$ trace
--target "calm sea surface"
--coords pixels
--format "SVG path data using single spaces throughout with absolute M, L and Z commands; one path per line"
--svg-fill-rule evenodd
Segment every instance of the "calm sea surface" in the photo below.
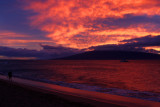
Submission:
M 124 90 L 133 91 L 133 93 L 127 94 L 134 97 L 134 96 L 143 97 L 154 97 L 150 100 L 156 100 L 153 98 L 157 98 L 156 102 L 157 101 L 160 101 L 160 60 L 129 60 L 129 62 L 121 62 L 118 60 L 49 60 L 45 61 L 0 61 L 0 73 L 4 74 L 6 76 L 7 72 L 12 71 L 14 75 L 19 77 L 26 78 L 39 81 L 47 82 L 64 86 L 95 91 L 106 92 L 112 91 L 117 88 L 116 93 L 114 90 L 113 94 L 125 93 L 126 91 Z M 138 91 L 138 96 L 134 93 Z

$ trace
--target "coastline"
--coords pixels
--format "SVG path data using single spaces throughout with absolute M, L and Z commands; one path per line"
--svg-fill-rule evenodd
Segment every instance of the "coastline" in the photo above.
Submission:
M 22 86 L 22 87 L 18 85 L 14 84 L 4 81 L 0 80 L 0 107 L 66 107 L 92 107 L 92 106 L 87 104 L 75 102 L 69 101 L 71 100 L 64 99 L 58 96 L 54 95 L 52 95 L 48 93 L 37 91 L 33 89 L 29 89 Z
M 19 102 L 28 102 L 28 104 L 33 104 L 31 103 L 39 104 L 36 106 L 42 106 L 40 107 L 47 106 L 45 107 L 56 106 L 60 107 L 69 106 L 73 106 L 80 107 L 78 106 L 88 107 L 97 106 L 101 105 L 101 107 L 110 106 L 119 107 L 117 106 L 142 107 L 153 107 L 160 106 L 160 102 L 156 102 L 144 100 L 134 98 L 119 96 L 115 95 L 103 94 L 103 93 L 87 91 L 76 89 L 55 85 L 28 80 L 16 78 L 15 79 L 14 77 L 12 82 L 7 80 L 8 79 L 4 76 L 0 76 L 0 92 L 1 96 L 0 99 L 1 103 L 3 98 L 7 99 L 1 104 L 6 104 L 10 102 L 11 102 L 11 104 L 18 101 L 19 100 L 14 99 L 15 95 L 17 99 L 19 99 L 24 100 Z M 28 105 L 30 106 L 25 106 L 28 107 L 32 107 L 32 105 Z M 11 97 L 14 100 L 10 100 Z M 4 105 L 1 106 L 4 107 Z

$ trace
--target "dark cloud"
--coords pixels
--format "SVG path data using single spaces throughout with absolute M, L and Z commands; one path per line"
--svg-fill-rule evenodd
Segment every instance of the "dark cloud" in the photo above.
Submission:
M 160 53 L 160 52 L 153 49 L 146 50 L 144 47 L 159 46 L 160 46 L 160 35 L 156 36 L 153 36 L 149 35 L 144 37 L 132 39 L 120 41 L 125 43 L 123 44 L 118 44 L 120 45 L 113 44 L 109 45 L 93 46 L 88 49 L 101 50 L 116 50 L 131 51 L 136 51 L 147 52 Z
M 113 49 L 143 50 L 145 46 L 159 46 L 159 36 L 153 37 L 151 36 L 143 37 L 145 35 L 160 35 L 160 17 L 159 10 L 160 0 L 154 0 L 150 1 L 146 0 L 139 0 L 142 2 L 140 4 L 136 2 L 132 1 L 127 2 L 123 1 L 119 2 L 119 0 L 110 1 L 102 2 L 105 0 L 86 0 L 82 1 L 68 0 L 70 1 L 62 0 L 1 0 L 0 5 L 0 46 L 6 46 L 1 53 L 4 55 L 6 49 L 6 56 L 28 56 L 34 56 L 39 58 L 42 57 L 57 57 L 63 55 L 67 55 L 83 51 L 78 49 L 86 48 L 88 47 L 98 49 Z M 119 41 L 123 42 L 126 44 L 116 45 L 104 45 L 107 44 L 114 44 L 119 43 Z M 14 35 L 2 35 L 5 31 L 10 33 L 14 33 Z M 49 44 L 47 45 L 42 45 L 39 47 L 38 43 Z M 42 49 L 41 51 L 33 50 L 28 50 L 31 49 Z M 141 37 L 143 38 L 130 39 L 129 38 Z M 61 44 L 64 46 L 51 46 L 53 45 L 57 45 Z M 125 37 L 131 40 L 124 40 Z M 73 47 L 75 48 L 68 48 L 68 46 Z M 96 46 L 100 44 L 104 46 Z M 10 46 L 15 48 L 7 48 Z M 13 53 L 11 54 L 11 50 Z M 94 46 L 96 47 L 89 47 Z M 21 49 L 26 48 L 28 49 Z
M 131 45 L 138 47 L 136 46 L 140 47 L 153 46 L 160 46 L 160 35 L 156 36 L 153 36 L 149 35 L 144 37 L 132 39 L 120 41 L 123 42 L 127 42 L 126 45 L 128 45 L 133 46 Z
M 15 57 L 36 57 L 38 59 L 49 59 L 61 57 L 67 56 L 75 54 L 82 52 L 83 52 L 87 49 L 83 49 L 81 50 L 67 47 L 59 46 L 53 46 L 41 44 L 40 45 L 42 48 L 42 50 L 38 51 L 37 50 L 33 50 L 18 48 L 12 48 L 8 47 L 0 46 L 0 56 Z M 136 51 L 147 52 L 158 53 L 158 51 L 152 49 L 148 50 L 147 50 L 143 47 L 156 46 L 160 46 L 160 35 L 156 36 L 153 36 L 149 35 L 145 37 L 132 39 L 120 41 L 123 42 L 124 42 L 124 44 L 120 44 L 118 45 L 114 44 L 106 45 L 97 46 L 93 46 L 89 48 L 88 49 L 91 50 L 114 50 L 131 51 Z
M 126 28 L 133 27 L 139 27 L 140 25 L 144 25 L 143 27 L 148 30 L 151 31 L 159 31 L 160 23 L 160 16 L 158 15 L 157 15 L 150 17 L 146 16 L 148 15 L 143 15 L 137 16 L 130 14 L 128 14 L 126 15 L 122 18 L 99 18 L 91 22 L 92 23 L 94 23 L 90 25 L 94 28 L 100 28 L 101 30 L 101 27 L 112 29 Z M 100 27 L 98 26 L 101 25 Z M 152 26 L 153 25 L 155 26 Z
M 0 54 L 1 56 L 14 57 L 42 57 L 47 55 L 49 54 L 45 54 L 47 53 L 41 51 L 31 50 L 19 48 L 18 49 L 14 48 L 0 46 Z
M 13 57 L 36 57 L 38 59 L 50 59 L 55 58 L 62 57 L 70 55 L 81 52 L 80 50 L 70 48 L 66 48 L 61 46 L 55 46 L 57 47 L 46 45 L 42 45 L 41 43 L 41 45 L 43 49 L 39 51 L 35 50 L 32 50 L 19 48 L 15 49 L 17 48 L 12 48 L 8 47 L 0 46 L 0 56 Z
M 67 55 L 78 53 L 82 51 L 82 50 L 77 49 L 73 48 L 65 47 L 58 45 L 60 46 L 53 46 L 40 44 L 40 45 L 43 49 L 43 50 L 54 53 L 58 54 L 62 54 Z

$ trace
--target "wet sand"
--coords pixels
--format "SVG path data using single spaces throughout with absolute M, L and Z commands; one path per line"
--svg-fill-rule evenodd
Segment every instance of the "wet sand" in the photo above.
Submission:
M 69 101 L 65 99 L 63 99 L 57 96 L 32 90 L 27 89 L 23 87 L 18 86 L 14 84 L 2 81 L 0 81 L 0 107 L 62 107 L 66 106 L 73 107 L 79 106 L 80 107 L 85 106 L 89 106 L 91 105 L 77 103 Z
M 66 97 L 64 99 L 62 96 L 54 95 L 40 91 L 36 91 L 35 89 L 23 87 L 22 85 L 22 87 L 13 83 L 8 83 L 10 82 L 6 81 L 1 80 L 0 83 L 0 107 L 92 107 L 95 105 L 91 105 L 83 102 L 83 103 L 79 101 L 71 101 L 70 97 L 68 100 Z M 108 104 L 109 107 L 117 107 L 117 106 L 112 104 Z
M 160 107 L 160 102 L 157 102 L 145 100 L 134 98 L 121 96 L 115 95 L 107 94 L 91 91 L 89 91 L 77 89 L 51 84 L 35 81 L 19 78 L 15 77 L 11 78 L 14 80 L 10 81 L 9 81 L 7 77 L 2 75 L 0 75 L 0 107 L 121 107 L 149 107 Z

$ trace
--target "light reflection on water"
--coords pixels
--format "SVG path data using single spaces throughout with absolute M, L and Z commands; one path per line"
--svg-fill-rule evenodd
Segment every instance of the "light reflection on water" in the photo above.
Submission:
M 44 79 L 54 81 L 63 81 L 69 83 L 77 83 L 90 85 L 94 86 L 98 86 L 110 88 L 116 88 L 132 90 L 147 91 L 156 92 L 160 93 L 160 60 L 131 60 L 128 62 L 121 62 L 118 60 L 50 60 L 48 61 L 8 61 L 7 64 L 2 61 L 0 61 L 0 73 L 1 71 L 5 75 L 8 71 L 12 71 L 15 75 L 19 76 L 32 78 L 39 79 Z

